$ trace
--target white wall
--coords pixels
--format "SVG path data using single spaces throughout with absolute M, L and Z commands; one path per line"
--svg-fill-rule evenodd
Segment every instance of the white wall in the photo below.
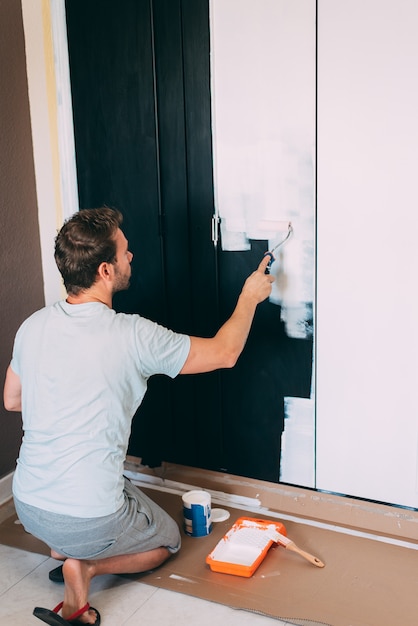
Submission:
M 64 219 L 78 210 L 78 199 L 74 141 L 66 32 L 64 0 L 21 0 L 24 26 L 31 121 L 38 204 L 38 209 L 44 283 L 44 290 L 46 305 L 52 303 L 64 296 L 61 278 L 54 262 L 54 238 Z
M 318 0 L 318 146 L 317 288 L 317 488 L 414 507 L 418 506 L 417 477 L 418 426 L 416 392 L 418 377 L 418 339 L 416 281 L 418 262 L 418 217 L 417 194 L 418 150 L 418 3 L 413 0 Z

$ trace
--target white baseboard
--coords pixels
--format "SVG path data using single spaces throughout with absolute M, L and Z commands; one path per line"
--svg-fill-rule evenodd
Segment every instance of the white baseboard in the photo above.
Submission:
M 12 484 L 14 472 L 10 472 L 10 473 L 0 479 L 0 506 L 10 500 L 12 496 Z

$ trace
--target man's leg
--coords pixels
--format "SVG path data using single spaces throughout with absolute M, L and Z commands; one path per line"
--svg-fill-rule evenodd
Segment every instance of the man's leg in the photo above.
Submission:
M 123 555 L 94 560 L 80 560 L 67 558 L 63 565 L 63 572 L 65 584 L 64 601 L 62 612 L 64 619 L 82 607 L 87 603 L 91 579 L 97 575 L 110 574 L 126 574 L 146 571 L 158 567 L 172 555 L 166 547 L 162 547 L 147 552 Z M 88 624 L 95 624 L 96 614 L 92 611 L 85 613 L 77 619 L 82 622 Z

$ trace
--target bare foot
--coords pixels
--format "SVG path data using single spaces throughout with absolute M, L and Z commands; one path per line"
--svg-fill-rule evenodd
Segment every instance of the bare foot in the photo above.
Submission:
M 91 578 L 93 575 L 93 568 L 88 562 L 67 558 L 63 565 L 63 572 L 65 585 L 64 598 L 64 602 L 62 610 L 62 615 L 64 619 L 68 618 L 82 607 L 87 604 Z M 95 624 L 96 620 L 96 612 L 92 609 L 90 609 L 77 618 L 79 622 L 87 624 Z

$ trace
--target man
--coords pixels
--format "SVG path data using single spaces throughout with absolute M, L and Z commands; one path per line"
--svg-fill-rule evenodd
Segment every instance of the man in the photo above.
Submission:
M 64 224 L 55 240 L 55 259 L 68 294 L 66 300 L 37 311 L 22 324 L 16 336 L 12 360 L 7 372 L 4 390 L 4 404 L 7 410 L 22 412 L 24 435 L 14 478 L 13 493 L 17 512 L 26 530 L 46 543 L 51 549 L 51 556 L 64 562 L 62 568 L 65 584 L 64 601 L 52 611 L 36 607 L 34 614 L 48 624 L 86 623 L 100 625 L 100 614 L 87 603 L 90 580 L 96 575 L 141 572 L 157 567 L 180 549 L 180 534 L 176 523 L 160 508 L 122 476 L 132 419 L 145 394 L 148 378 L 157 373 L 172 377 L 233 367 L 245 344 L 257 305 L 269 296 L 273 279 L 265 270 L 270 259 L 267 255 L 245 283 L 232 316 L 212 338 L 191 337 L 173 332 L 139 316 L 116 313 L 112 308 L 112 297 L 116 292 L 129 288 L 132 256 L 121 228 L 122 218 L 120 212 L 107 208 L 80 210 Z

